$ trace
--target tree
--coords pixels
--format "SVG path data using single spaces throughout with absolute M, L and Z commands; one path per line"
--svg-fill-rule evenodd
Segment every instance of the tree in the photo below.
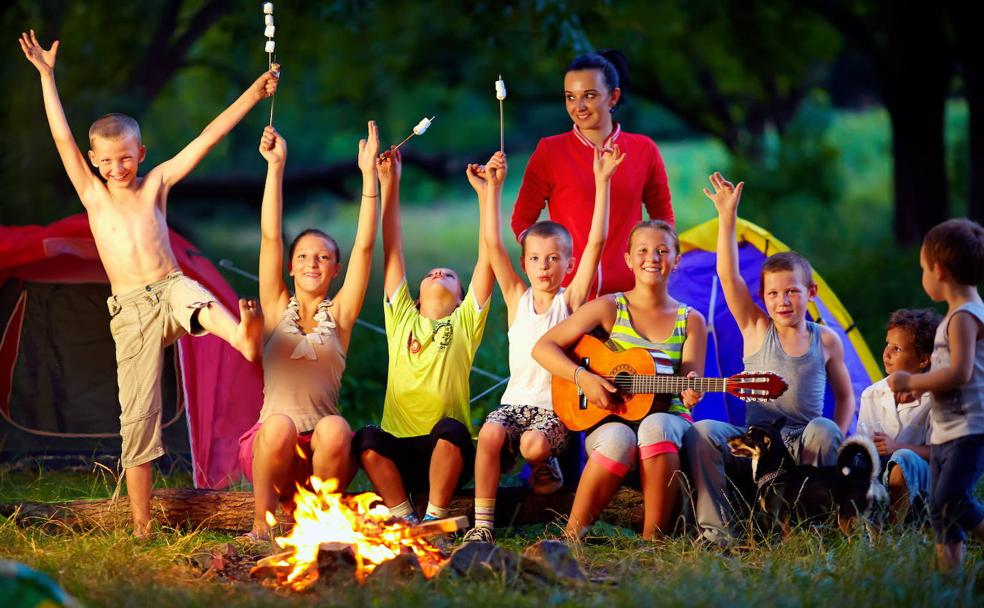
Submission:
M 895 198 L 893 230 L 899 244 L 917 244 L 926 230 L 949 217 L 948 185 L 945 166 L 944 123 L 945 106 L 954 70 L 954 61 L 947 35 L 946 10 L 944 4 L 882 1 L 864 2 L 847 2 L 835 0 L 809 0 L 805 3 L 842 34 L 846 41 L 865 56 L 873 68 L 892 127 L 893 179 Z

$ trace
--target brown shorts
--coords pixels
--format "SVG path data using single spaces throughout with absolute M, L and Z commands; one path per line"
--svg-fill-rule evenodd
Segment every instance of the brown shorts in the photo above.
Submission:
M 161 379 L 164 348 L 187 333 L 198 335 L 206 333 L 197 321 L 196 312 L 216 301 L 213 295 L 198 283 L 179 272 L 172 272 L 167 277 L 144 287 L 124 294 L 111 296 L 107 302 L 111 318 L 110 329 L 115 342 L 121 410 L 122 462 L 124 468 L 131 468 L 156 459 L 164 453 L 161 431 Z

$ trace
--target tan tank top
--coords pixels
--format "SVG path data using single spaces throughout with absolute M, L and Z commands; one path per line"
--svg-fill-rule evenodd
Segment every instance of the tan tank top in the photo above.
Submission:
M 332 301 L 325 299 L 319 306 L 314 319 L 319 322 L 313 332 L 305 333 L 299 325 L 299 304 L 292 296 L 283 313 L 281 321 L 266 341 L 263 354 L 264 380 L 264 401 L 259 420 L 260 424 L 275 413 L 290 416 L 299 433 L 311 431 L 322 417 L 339 413 L 338 400 L 341 378 L 346 365 L 346 354 L 338 338 L 334 319 L 331 313 Z

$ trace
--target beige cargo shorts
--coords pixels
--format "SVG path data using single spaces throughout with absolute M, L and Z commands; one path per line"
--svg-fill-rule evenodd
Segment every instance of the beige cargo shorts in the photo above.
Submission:
M 186 334 L 201 335 L 206 333 L 197 320 L 196 312 L 216 301 L 213 295 L 197 282 L 178 272 L 172 272 L 164 279 L 124 294 L 111 296 L 107 302 L 111 318 L 110 329 L 115 342 L 118 373 L 119 396 L 121 407 L 122 464 L 124 468 L 131 468 L 151 461 L 163 455 L 161 382 L 164 349 Z

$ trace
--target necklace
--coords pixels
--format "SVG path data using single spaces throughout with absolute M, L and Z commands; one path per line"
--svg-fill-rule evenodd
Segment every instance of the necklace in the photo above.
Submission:
M 327 337 L 331 335 L 336 328 L 336 324 L 329 310 L 333 305 L 332 301 L 326 298 L 321 301 L 313 318 L 318 323 L 312 332 L 306 334 L 300 324 L 299 303 L 293 295 L 289 301 L 283 313 L 281 326 L 284 333 L 303 336 L 290 355 L 291 359 L 298 359 L 317 360 L 317 354 L 313 346 L 317 344 L 324 345 Z

